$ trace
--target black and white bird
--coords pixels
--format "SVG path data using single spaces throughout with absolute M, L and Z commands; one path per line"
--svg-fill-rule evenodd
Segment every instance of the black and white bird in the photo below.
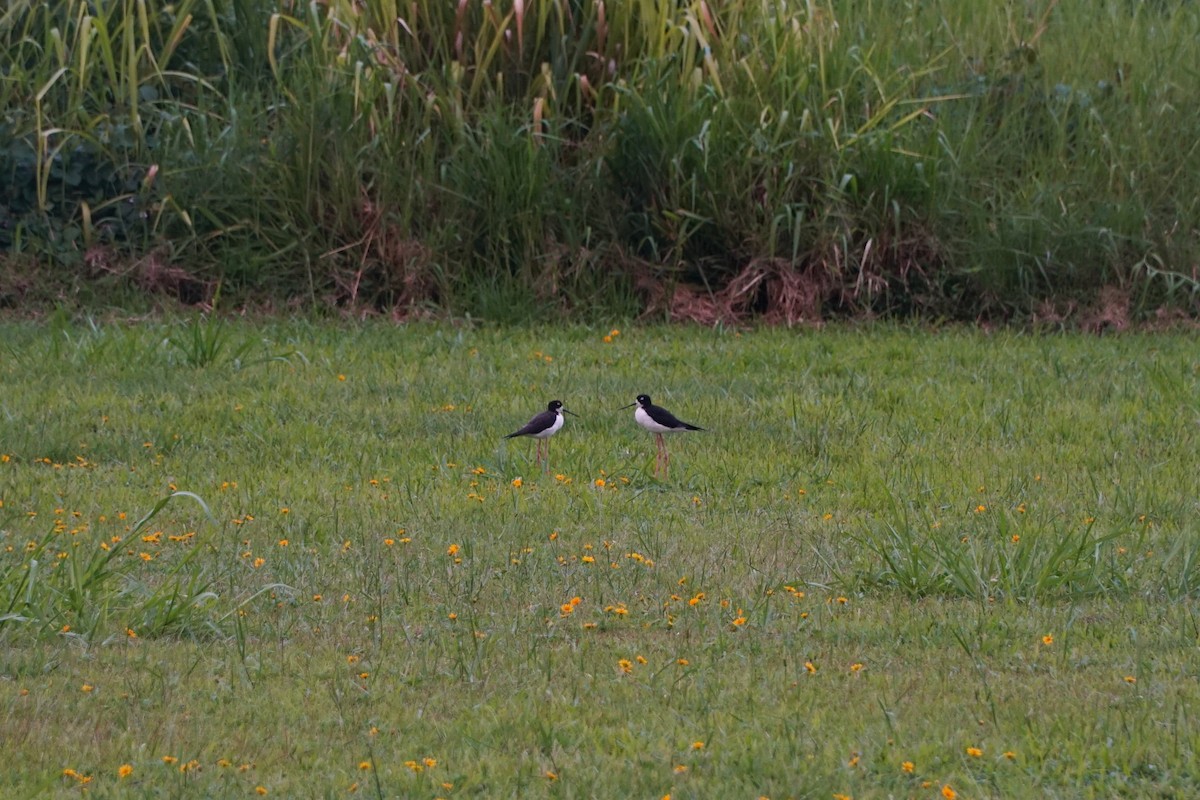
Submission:
M 639 394 L 634 403 L 624 406 L 621 410 L 636 406 L 635 421 L 645 429 L 655 434 L 657 448 L 655 474 L 661 472 L 665 476 L 669 467 L 670 458 L 663 437 L 663 433 L 675 433 L 687 431 L 701 431 L 705 429 L 680 420 L 664 408 L 654 405 L 647 394 Z
M 548 403 L 546 410 L 537 414 L 522 428 L 504 437 L 506 439 L 523 436 L 528 436 L 537 439 L 536 459 L 539 463 L 543 463 L 543 455 L 542 442 L 552 436 L 561 429 L 564 423 L 564 414 L 578 415 L 564 408 L 563 403 L 559 400 L 553 400 Z M 548 461 L 548 454 L 549 446 L 547 440 L 545 450 L 545 461 Z M 544 469 L 549 470 L 547 462 Z

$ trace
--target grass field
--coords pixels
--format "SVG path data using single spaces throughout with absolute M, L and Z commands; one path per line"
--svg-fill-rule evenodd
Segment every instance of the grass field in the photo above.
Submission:
M 541 329 L 181 321 L 130 326 L 61 320 L 0 325 L 0 797 L 493 797 L 768 798 L 1193 797 L 1200 791 L 1200 675 L 1197 394 L 1200 360 L 1193 335 L 1041 336 L 884 328 L 738 332 L 675 328 Z M 670 478 L 653 479 L 654 442 L 621 407 L 641 391 L 707 431 L 672 438 Z M 552 441 L 550 475 L 532 465 L 533 442 L 500 439 L 557 396 L 576 414 Z

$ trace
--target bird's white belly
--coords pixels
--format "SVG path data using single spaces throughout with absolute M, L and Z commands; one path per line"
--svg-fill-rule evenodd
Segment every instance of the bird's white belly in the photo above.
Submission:
M 649 431 L 656 433 L 666 433 L 677 432 L 675 429 L 664 426 L 654 421 L 646 411 L 639 406 L 635 411 L 635 419 L 638 424 Z
M 534 438 L 544 439 L 549 437 L 556 433 L 564 425 L 564 416 L 561 414 L 557 414 L 554 423 L 549 427 L 539 433 L 531 434 Z

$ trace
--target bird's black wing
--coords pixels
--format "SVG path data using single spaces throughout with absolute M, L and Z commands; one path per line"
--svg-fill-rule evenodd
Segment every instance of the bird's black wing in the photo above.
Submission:
M 653 420 L 663 426 L 675 429 L 679 429 L 697 431 L 703 431 L 703 428 L 681 421 L 670 412 L 658 406 L 654 406 L 646 412 Z
M 505 436 L 504 438 L 513 438 L 519 436 L 536 434 L 550 427 L 554 423 L 557 413 L 550 411 L 545 411 L 536 415 L 523 427 L 519 430 Z

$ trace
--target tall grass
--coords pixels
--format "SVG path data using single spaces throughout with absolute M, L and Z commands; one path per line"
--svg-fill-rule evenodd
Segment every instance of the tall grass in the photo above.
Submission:
M 969 318 L 1034 313 L 1059 319 L 1106 288 L 1128 314 L 1170 303 L 1196 309 L 1200 181 L 1194 168 L 1200 121 L 1195 70 L 1200 14 L 1193 5 L 1062 0 L 992 7 L 952 0 L 929 3 L 629 2 L 284 2 L 261 0 L 125 0 L 96 7 L 82 0 L 16 1 L 0 17 L 0 178 L 8 198 L 0 207 L 0 236 L 9 305 L 84 286 L 136 286 L 202 301 L 221 282 L 234 297 L 407 311 L 428 308 L 506 318 L 543 312 L 652 311 L 710 321 L 754 314 L 785 321 L 863 311 Z

